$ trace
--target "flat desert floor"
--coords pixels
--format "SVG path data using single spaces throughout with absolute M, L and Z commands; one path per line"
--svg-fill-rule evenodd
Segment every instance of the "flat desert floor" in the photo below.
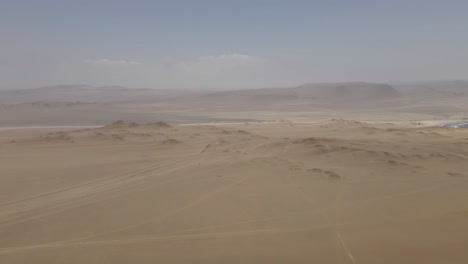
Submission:
M 320 123 L 298 124 L 287 122 L 212 126 L 206 125 L 181 126 L 162 123 L 140 124 L 129 122 L 117 122 L 101 128 L 7 129 L 0 131 L 0 263 L 12 264 L 93 263 L 327 263 L 412 264 L 468 263 L 468 129 L 413 126 L 392 124 L 373 124 L 339 119 Z

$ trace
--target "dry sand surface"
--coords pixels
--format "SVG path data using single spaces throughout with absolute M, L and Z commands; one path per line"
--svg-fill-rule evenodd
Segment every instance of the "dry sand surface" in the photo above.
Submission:
M 314 124 L 301 124 L 282 122 L 271 124 L 245 124 L 218 126 L 182 126 L 159 123 L 142 124 L 128 121 L 118 121 L 101 128 L 0 130 L 0 264 L 100 263 L 366 263 L 370 264 L 401 263 L 468 263 L 468 130 L 436 127 L 415 127 L 390 124 L 373 124 L 348 120 L 336 119 Z

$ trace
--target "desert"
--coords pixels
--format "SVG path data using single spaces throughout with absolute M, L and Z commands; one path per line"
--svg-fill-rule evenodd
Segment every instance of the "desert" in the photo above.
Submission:
M 224 124 L 171 124 L 163 122 L 148 123 L 120 120 L 101 127 L 75 128 L 13 128 L 0 131 L 1 151 L 0 259 L 5 263 L 69 263 L 188 263 L 416 263 L 462 263 L 467 260 L 465 252 L 467 214 L 468 129 L 422 125 L 409 122 L 377 123 L 337 118 L 322 121 L 296 122 L 279 121 Z
M 173 0 L 169 1 L 93 0 L 67 1 L 49 0 L 0 0 L 0 264 L 397 264 L 468 264 L 468 1 L 450 0 L 441 1 L 299 0 Z

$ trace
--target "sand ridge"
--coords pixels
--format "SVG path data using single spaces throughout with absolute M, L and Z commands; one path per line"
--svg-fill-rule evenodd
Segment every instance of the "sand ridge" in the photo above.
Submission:
M 12 135 L 2 142 L 0 154 L 1 192 L 5 195 L 0 207 L 0 259 L 2 263 L 57 263 L 127 263 L 131 260 L 141 263 L 312 263 L 413 263 L 417 262 L 438 263 L 448 258 L 454 263 L 462 263 L 467 259 L 461 246 L 466 243 L 466 235 L 460 231 L 466 229 L 468 174 L 467 130 L 448 128 L 378 124 L 342 119 L 308 124 L 285 122 L 211 126 L 205 125 L 182 126 L 164 123 L 143 123 L 131 121 L 118 121 L 99 128 L 72 129 L 61 131 L 37 131 L 15 139 Z M 19 157 L 31 167 L 21 169 L 17 161 Z M 407 247 L 421 248 L 400 254 Z M 426 259 L 421 250 L 431 257 Z

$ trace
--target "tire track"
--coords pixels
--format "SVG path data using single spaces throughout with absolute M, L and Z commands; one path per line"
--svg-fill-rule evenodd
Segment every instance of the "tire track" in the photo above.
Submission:
M 345 186 L 344 183 L 344 179 L 342 176 L 340 179 L 340 190 L 337 195 L 337 205 L 335 223 L 334 228 L 336 237 L 337 237 L 339 242 L 341 246 L 344 250 L 351 263 L 356 264 L 358 263 L 346 243 L 340 230 L 340 227 L 344 221 L 343 220 L 343 208 L 344 190 Z
M 296 233 L 327 229 L 331 227 L 328 225 L 318 225 L 312 227 L 301 229 L 263 229 L 229 232 L 205 233 L 199 234 L 177 235 L 164 236 L 159 235 L 140 237 L 125 239 L 118 239 L 94 241 L 90 241 L 67 243 L 43 244 L 31 246 L 7 248 L 0 248 L 0 255 L 4 254 L 13 253 L 29 250 L 52 248 L 61 248 L 82 246 L 105 245 L 114 245 L 136 243 L 155 241 L 169 241 L 193 239 L 214 238 L 233 237 L 238 236 L 262 234 L 275 234 Z
M 67 240 L 66 242 L 72 242 L 85 240 L 90 239 L 97 237 L 102 236 L 123 232 L 129 230 L 133 228 L 152 223 L 159 220 L 159 221 L 178 213 L 182 211 L 197 205 L 210 198 L 219 194 L 244 181 L 247 176 L 243 176 L 238 180 L 231 183 L 226 186 L 217 189 L 196 199 L 177 209 L 171 211 L 157 218 L 127 226 L 123 228 L 111 231 L 104 233 L 96 234 L 89 236 L 71 240 Z M 245 149 L 240 153 L 236 155 L 223 157 L 222 159 L 230 158 L 235 158 L 242 155 L 248 154 L 248 152 L 261 146 L 263 144 L 254 145 L 249 147 Z M 204 150 L 206 150 L 209 146 L 207 145 Z
M 124 185 L 141 180 L 147 177 L 146 174 L 155 170 L 176 164 L 181 163 L 204 154 L 210 146 L 210 144 L 206 144 L 198 153 L 174 160 L 159 164 L 155 166 L 151 166 L 126 173 L 122 175 L 113 176 L 88 183 L 37 196 L 4 204 L 0 206 L 0 218 L 2 218 L 14 214 L 37 208 L 62 201 L 68 199 L 78 198 L 105 191 L 118 188 Z M 160 173 L 168 172 L 166 170 Z
M 200 161 L 194 160 L 192 161 L 178 166 L 174 168 L 170 168 L 166 170 L 154 173 L 138 181 L 132 181 L 127 184 L 120 186 L 119 185 L 120 189 L 125 188 L 132 188 L 141 187 L 146 188 L 151 182 L 151 186 L 152 184 L 157 183 L 158 185 L 170 183 L 184 179 L 187 175 L 174 178 L 175 177 L 168 178 L 163 176 L 171 175 L 174 172 L 180 170 L 199 164 Z M 78 203 L 82 200 L 77 199 L 73 200 L 62 201 L 61 203 L 57 203 L 46 205 L 48 210 L 55 207 L 58 211 L 49 212 L 45 214 L 37 213 L 35 211 L 34 215 L 25 218 L 24 215 L 17 214 L 12 216 L 13 217 L 19 216 L 21 217 L 20 221 L 23 221 L 35 219 L 59 213 L 66 210 L 70 210 L 77 206 L 82 206 L 84 203 Z M 111 197 L 102 198 L 97 199 L 93 197 L 91 200 L 84 204 L 87 205 L 92 204 L 101 201 L 111 199 Z M 98 195 L 99 191 L 79 198 L 88 198 L 94 195 Z M 217 162 L 227 158 L 225 155 L 224 157 L 218 158 L 211 162 Z M 78 204 L 75 206 L 69 207 L 73 204 Z M 108 190 L 111 191 L 117 188 L 113 188 Z M 2 221 L 0 224 L 4 224 L 6 222 Z M 160 180 L 157 182 L 153 182 L 155 180 Z M 13 218 L 10 218 L 6 221 L 9 221 Z M 167 162 L 163 164 L 168 165 Z M 162 181 L 161 179 L 167 179 Z M 63 207 L 66 205 L 66 208 Z
M 60 197 L 54 200 L 35 205 L 32 205 L 27 208 L 26 207 L 18 208 L 19 211 L 15 213 L 26 211 L 24 210 L 33 209 L 62 201 L 68 198 L 80 198 L 89 195 L 101 192 L 102 191 L 114 189 L 123 185 L 128 185 L 126 184 L 115 184 L 114 182 L 110 182 L 111 186 L 109 187 L 109 182 L 105 182 L 108 186 L 96 186 L 88 192 L 84 193 L 73 189 L 75 196 L 69 195 L 66 197 Z M 161 217 L 164 218 L 196 205 L 213 196 L 241 182 L 246 177 L 242 177 L 241 181 L 235 181 L 228 185 L 218 189 L 196 200 L 189 203 L 182 207 L 172 211 Z M 61 244 L 71 243 L 104 235 L 121 232 L 131 228 L 155 221 L 156 219 L 144 223 L 140 223 L 117 230 L 114 230 L 107 233 L 95 234 L 91 236 L 53 242 L 41 245 L 45 246 L 51 246 Z M 163 167 L 179 163 L 204 154 L 211 146 L 211 144 L 207 144 L 199 153 L 176 160 L 167 162 L 163 164 L 149 168 L 138 170 L 138 174 L 144 173 Z M 260 145 L 254 145 L 246 148 L 239 154 L 231 156 L 231 155 L 218 158 L 217 161 L 242 155 L 247 153 L 251 150 L 256 148 Z M 182 167 L 171 168 L 156 174 L 159 176 L 170 174 L 173 170 L 179 170 L 195 164 L 193 162 Z M 135 181 L 138 180 L 146 178 L 145 176 L 135 177 L 139 175 L 128 175 L 125 179 L 133 178 L 133 181 L 127 181 L 126 183 L 134 182 L 138 185 L 141 185 L 142 181 Z M 10 211 L 6 212 L 7 213 L 13 214 L 16 212 Z M 91 184 L 84 184 L 89 188 L 93 187 L 87 186 Z M 108 179 L 117 177 L 116 176 L 108 178 Z M 31 248 L 35 246 L 27 246 Z
M 327 225 L 335 231 L 334 233 L 338 240 L 340 245 L 343 249 L 346 255 L 351 262 L 351 263 L 356 264 L 358 263 L 345 242 L 342 234 L 339 229 L 340 227 L 344 225 L 341 220 L 343 219 L 342 212 L 343 201 L 344 191 L 344 180 L 341 176 L 339 190 L 337 193 L 336 200 L 337 205 L 334 219 L 335 219 L 334 223 Z M 300 185 L 295 182 L 291 176 L 291 182 L 294 187 L 307 202 L 312 205 L 321 209 L 319 204 L 311 199 L 300 186 Z M 324 209 L 320 210 L 326 219 L 328 219 L 330 223 L 333 217 L 329 215 Z

